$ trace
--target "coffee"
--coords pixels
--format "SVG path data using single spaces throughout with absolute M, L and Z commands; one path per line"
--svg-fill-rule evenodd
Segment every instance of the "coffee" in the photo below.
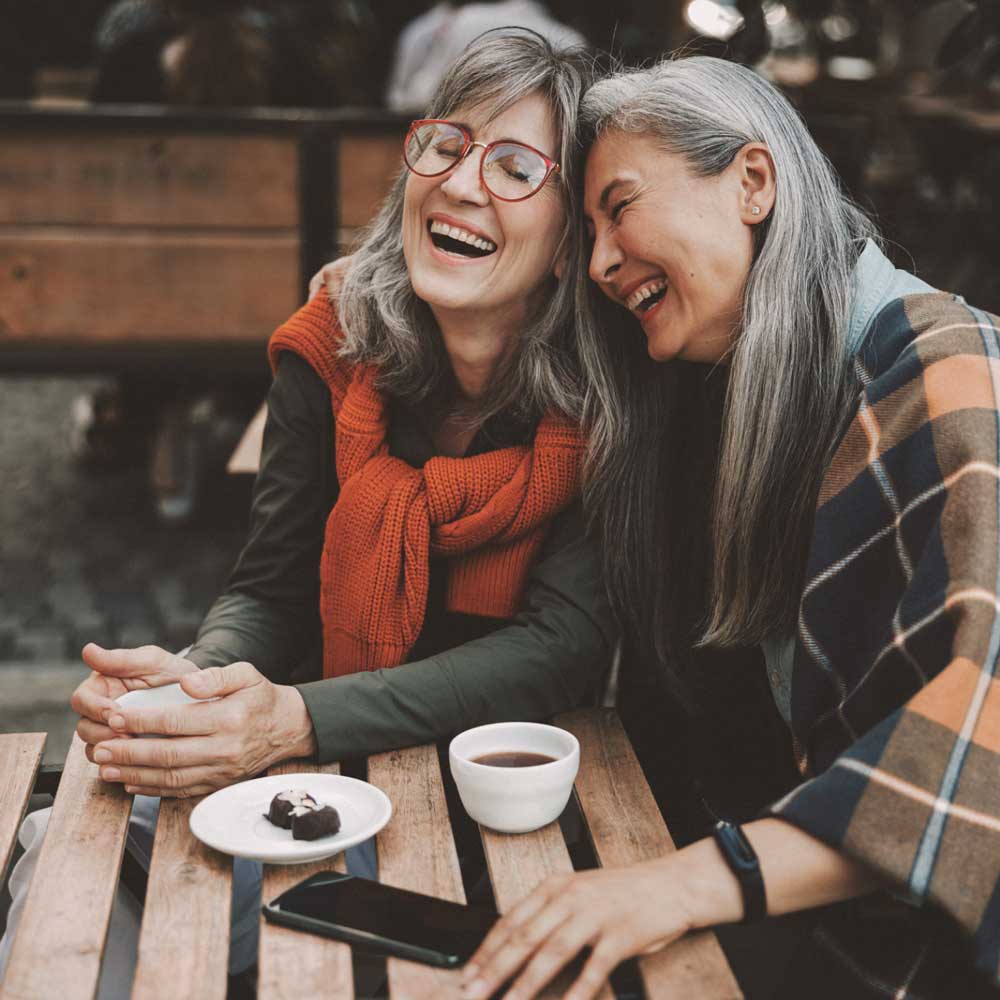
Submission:
M 506 752 L 497 752 L 483 755 L 471 759 L 473 763 L 497 767 L 528 767 L 555 762 L 557 758 L 547 755 L 533 752 L 517 751 L 510 751 Z

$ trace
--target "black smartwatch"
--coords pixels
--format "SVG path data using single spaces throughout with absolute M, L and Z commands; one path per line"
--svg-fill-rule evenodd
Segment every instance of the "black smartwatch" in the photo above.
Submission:
M 743 924 L 753 923 L 765 918 L 767 914 L 766 893 L 757 855 L 740 826 L 721 819 L 713 828 L 713 836 L 723 856 L 739 882 L 743 899 L 744 909 Z

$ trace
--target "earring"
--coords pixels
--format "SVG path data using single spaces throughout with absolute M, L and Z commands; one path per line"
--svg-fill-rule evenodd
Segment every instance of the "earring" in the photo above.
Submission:
M 755 204 L 751 209 L 751 213 L 755 216 L 761 214 L 761 208 Z

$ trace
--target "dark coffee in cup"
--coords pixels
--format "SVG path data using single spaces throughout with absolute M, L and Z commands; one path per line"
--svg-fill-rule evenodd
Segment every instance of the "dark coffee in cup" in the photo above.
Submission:
M 533 752 L 519 751 L 506 751 L 487 754 L 471 759 L 473 763 L 490 766 L 507 768 L 535 766 L 554 762 L 557 758 L 547 755 Z

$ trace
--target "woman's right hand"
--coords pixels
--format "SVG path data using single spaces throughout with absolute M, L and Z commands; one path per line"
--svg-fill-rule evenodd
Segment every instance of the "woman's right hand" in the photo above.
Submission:
M 70 700 L 71 708 L 81 717 L 76 731 L 86 745 L 86 754 L 90 760 L 94 745 L 105 740 L 121 737 L 105 724 L 116 698 L 132 690 L 152 688 L 177 682 L 182 675 L 199 669 L 196 664 L 156 646 L 146 646 L 130 649 L 106 650 L 94 643 L 89 643 L 82 651 L 82 658 L 92 670 L 91 676 L 83 681 L 76 689 Z
M 347 255 L 326 264 L 310 279 L 308 301 L 311 301 L 324 287 L 328 296 L 334 300 L 338 297 L 342 289 L 344 281 L 353 261 L 353 255 Z

